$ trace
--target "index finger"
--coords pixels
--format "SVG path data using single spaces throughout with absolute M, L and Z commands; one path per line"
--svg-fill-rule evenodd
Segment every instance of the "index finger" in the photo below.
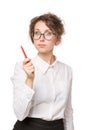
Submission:
M 31 59 L 27 58 L 25 58 L 23 62 L 23 66 L 24 65 L 31 61 Z

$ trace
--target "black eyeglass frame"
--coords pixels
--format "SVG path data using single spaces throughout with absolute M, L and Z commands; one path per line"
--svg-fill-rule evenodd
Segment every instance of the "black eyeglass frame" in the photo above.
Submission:
M 45 33 L 47 32 L 41 33 L 40 31 L 40 35 L 38 39 L 34 39 L 34 35 L 35 31 L 32 36 L 34 40 L 39 40 L 43 34 L 44 39 L 48 41 L 52 40 L 50 39 L 46 39 L 45 37 Z M 49 32 L 52 33 L 54 35 L 55 35 L 57 34 L 53 32 Z

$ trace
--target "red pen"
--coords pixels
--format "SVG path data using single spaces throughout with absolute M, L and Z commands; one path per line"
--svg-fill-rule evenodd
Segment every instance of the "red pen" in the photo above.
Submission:
M 21 45 L 21 49 L 23 53 L 25 58 L 27 58 L 27 56 L 25 52 L 23 47 Z

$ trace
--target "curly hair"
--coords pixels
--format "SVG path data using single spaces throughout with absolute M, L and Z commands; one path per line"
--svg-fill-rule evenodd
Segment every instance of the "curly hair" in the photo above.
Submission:
M 44 14 L 39 16 L 37 16 L 32 19 L 31 18 L 29 29 L 29 34 L 32 42 L 34 42 L 33 39 L 34 29 L 37 22 L 42 21 L 43 21 L 50 30 L 56 33 L 58 40 L 60 40 L 62 35 L 62 33 L 63 35 L 65 31 L 64 26 L 61 19 L 57 16 L 55 14 L 49 13 Z

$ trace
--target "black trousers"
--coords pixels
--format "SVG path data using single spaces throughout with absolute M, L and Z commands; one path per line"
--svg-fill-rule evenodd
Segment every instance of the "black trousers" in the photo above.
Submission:
M 48 121 L 37 118 L 30 118 L 28 117 L 22 121 L 17 121 L 14 126 L 13 130 L 64 130 L 64 128 L 63 119 L 56 120 L 52 121 Z

